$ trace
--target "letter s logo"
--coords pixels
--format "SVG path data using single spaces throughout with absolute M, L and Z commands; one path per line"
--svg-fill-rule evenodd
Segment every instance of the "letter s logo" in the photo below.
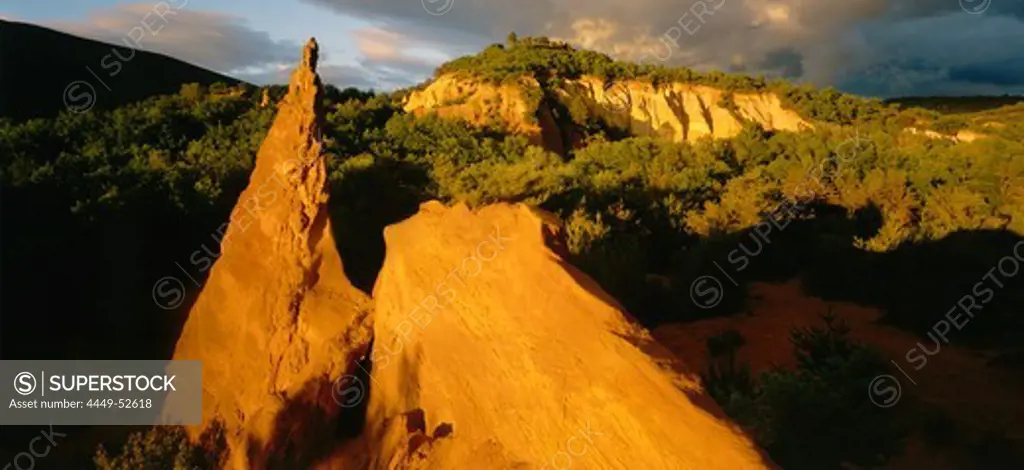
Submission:
M 34 375 L 28 372 L 21 372 L 15 376 L 14 383 L 14 387 L 16 392 L 23 396 L 29 395 L 35 391 L 37 384 Z

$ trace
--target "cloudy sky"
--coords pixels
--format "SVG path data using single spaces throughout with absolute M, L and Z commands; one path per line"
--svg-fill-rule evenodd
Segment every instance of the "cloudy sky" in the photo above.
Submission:
M 440 63 L 502 40 L 512 29 L 521 36 L 542 35 L 603 51 L 620 59 L 785 77 L 866 95 L 950 95 L 1024 93 L 1024 0 L 249 0 L 169 0 L 147 3 L 117 0 L 16 0 L 0 3 L 0 17 L 35 24 L 99 40 L 122 44 L 134 28 L 141 47 L 257 83 L 283 83 L 300 53 L 300 45 L 312 35 L 321 43 L 323 79 L 340 87 L 391 89 L 420 82 Z

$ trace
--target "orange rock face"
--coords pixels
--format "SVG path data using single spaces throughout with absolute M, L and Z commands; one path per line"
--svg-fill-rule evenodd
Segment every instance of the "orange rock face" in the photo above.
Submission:
M 325 162 L 321 152 L 321 83 L 316 74 L 317 46 L 311 41 L 297 70 L 293 74 L 288 93 L 279 106 L 278 114 L 257 156 L 250 182 L 238 201 L 223 239 L 221 256 L 214 265 L 208 281 L 192 309 L 176 347 L 174 358 L 203 360 L 203 430 L 218 421 L 224 425 L 230 450 L 230 468 L 261 468 L 303 457 L 302 446 L 319 434 L 317 424 L 328 430 L 341 410 L 331 395 L 332 383 L 348 372 L 369 341 L 368 298 L 352 286 L 345 276 L 328 221 Z
M 734 93 L 711 87 L 675 82 L 656 85 L 648 82 L 625 80 L 606 83 L 604 77 L 584 76 L 577 79 L 567 79 L 553 89 L 562 104 L 576 103 L 585 107 L 588 114 L 599 118 L 614 127 L 628 130 L 632 135 L 656 137 L 679 142 L 695 142 L 707 137 L 716 139 L 731 138 L 739 134 L 747 122 L 757 123 L 768 130 L 797 131 L 814 127 L 795 112 L 784 107 L 778 96 L 773 93 Z M 449 74 L 438 77 L 422 89 L 411 92 L 404 103 L 404 111 L 418 115 L 434 113 L 441 117 L 462 119 L 476 125 L 500 125 L 510 132 L 527 136 L 533 144 L 561 154 L 571 142 L 563 142 L 559 125 L 546 104 L 527 101 L 528 96 L 541 94 L 540 84 L 534 79 L 521 79 L 517 83 L 497 85 L 459 75 Z M 731 96 L 732 109 L 723 105 L 723 98 Z
M 317 47 L 311 41 L 257 157 L 250 183 L 239 199 L 221 244 L 222 252 L 182 331 L 173 358 L 204 361 L 203 425 L 189 430 L 197 438 L 217 422 L 224 427 L 229 451 L 226 467 L 236 469 L 303 468 L 474 469 L 614 468 L 736 470 L 771 467 L 747 437 L 730 425 L 688 372 L 593 281 L 563 261 L 557 219 L 520 205 L 495 205 L 477 211 L 427 202 L 416 216 L 385 229 L 386 258 L 374 290 L 376 307 L 370 320 L 371 301 L 346 279 L 328 220 L 325 164 L 321 150 L 321 85 L 316 73 Z
M 606 468 L 611 469 L 758 469 L 772 466 L 746 436 L 730 425 L 688 372 L 589 278 L 566 263 L 559 254 L 558 227 L 548 216 L 519 205 L 495 205 L 473 212 L 463 206 L 446 208 L 438 203 L 426 203 L 416 216 L 385 229 L 387 255 L 375 288 L 373 364 L 365 432 L 369 468 L 498 469 Z

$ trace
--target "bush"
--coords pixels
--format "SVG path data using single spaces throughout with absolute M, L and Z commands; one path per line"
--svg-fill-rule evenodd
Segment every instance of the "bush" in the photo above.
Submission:
M 848 340 L 849 329 L 843 324 L 837 324 L 832 316 L 824 315 L 825 327 L 793 329 L 790 340 L 795 348 L 796 370 L 778 368 L 760 373 L 752 387 L 743 377 L 742 370 L 732 365 L 729 373 L 716 372 L 705 376 L 707 390 L 733 419 L 752 430 L 756 439 L 783 468 L 816 470 L 836 468 L 846 461 L 861 465 L 877 464 L 879 456 L 887 455 L 896 449 L 902 432 L 882 409 L 875 406 L 865 396 L 865 389 L 874 377 L 887 371 L 880 353 Z M 731 351 L 738 347 L 737 335 L 724 335 L 709 339 L 708 346 Z
M 738 331 L 730 329 L 709 338 L 707 342 L 708 356 L 709 354 L 708 364 L 702 375 L 703 382 L 712 396 L 722 398 L 724 402 L 728 403 L 753 391 L 754 383 L 748 364 L 737 364 L 736 353 L 746 342 Z
M 120 453 L 111 457 L 102 446 L 98 447 L 94 460 L 97 470 L 134 470 L 143 469 L 166 470 L 213 470 L 219 468 L 224 450 L 223 430 L 217 425 L 201 438 L 202 445 L 191 445 L 184 429 L 180 427 L 166 427 L 156 426 L 145 432 L 132 433 L 122 448 Z
M 610 294 L 624 304 L 627 309 L 639 316 L 646 310 L 644 302 L 648 292 L 644 281 L 647 267 L 646 253 L 637 234 L 625 232 L 618 221 L 607 223 L 608 214 L 587 214 L 583 209 L 576 209 L 566 222 L 567 243 L 570 253 L 570 261 L 592 277 Z
M 922 433 L 927 443 L 937 448 L 942 448 L 954 444 L 958 437 L 956 423 L 948 413 L 941 409 L 936 408 L 925 411 L 922 421 Z

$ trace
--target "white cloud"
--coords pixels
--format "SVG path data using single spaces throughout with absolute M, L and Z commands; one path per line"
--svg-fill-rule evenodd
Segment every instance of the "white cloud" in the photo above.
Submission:
M 124 5 L 95 11 L 84 21 L 51 23 L 46 26 L 73 34 L 118 45 L 124 45 L 167 55 L 257 84 L 286 83 L 301 52 L 301 45 L 295 42 L 273 40 L 267 32 L 255 30 L 242 18 L 221 13 L 190 10 L 186 8 L 155 14 L 153 5 Z M 412 85 L 429 77 L 437 63 L 451 59 L 429 40 L 374 27 L 365 27 L 351 32 L 359 56 L 344 62 L 331 62 L 329 51 L 322 51 L 319 72 L 324 82 L 340 87 L 390 89 Z
M 167 55 L 216 71 L 229 74 L 252 75 L 254 70 L 271 70 L 283 64 L 294 65 L 301 53 L 301 45 L 288 41 L 275 41 L 265 32 L 252 29 L 244 19 L 226 14 L 191 10 L 187 8 L 175 9 L 172 1 L 170 10 L 162 10 L 150 5 L 125 5 L 99 10 L 83 21 L 50 23 L 46 26 L 73 34 L 118 45 L 122 45 Z

